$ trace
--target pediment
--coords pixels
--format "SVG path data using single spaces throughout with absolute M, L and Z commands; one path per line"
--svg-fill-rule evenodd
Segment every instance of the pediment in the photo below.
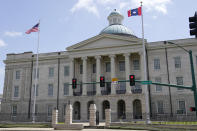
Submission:
M 92 49 L 105 48 L 118 47 L 132 45 L 130 46 L 135 45 L 141 43 L 141 39 L 134 37 L 122 36 L 107 34 L 101 34 L 81 42 L 67 48 L 67 51 L 70 51 Z

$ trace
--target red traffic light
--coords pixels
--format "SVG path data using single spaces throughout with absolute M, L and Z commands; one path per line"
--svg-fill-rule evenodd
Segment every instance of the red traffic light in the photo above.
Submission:
M 77 88 L 77 80 L 78 79 L 74 78 L 72 80 L 72 88 L 75 89 Z
M 193 112 L 191 111 L 196 111 L 195 107 L 190 107 L 190 111 Z
M 135 75 L 131 75 L 129 76 L 130 86 L 135 86 Z
M 100 87 L 105 87 L 105 80 L 104 76 L 100 76 Z

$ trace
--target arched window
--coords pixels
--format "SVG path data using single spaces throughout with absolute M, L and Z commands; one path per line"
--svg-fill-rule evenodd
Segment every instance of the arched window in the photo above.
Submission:
M 142 119 L 142 114 L 141 101 L 137 99 L 133 101 L 133 118 L 136 119 Z
M 105 100 L 104 102 L 103 100 L 102 107 L 102 118 L 105 119 L 105 109 L 109 109 L 110 108 L 110 104 L 109 101 Z
M 125 119 L 126 118 L 126 114 L 125 101 L 123 100 L 119 100 L 117 104 L 118 112 L 118 119 Z
M 74 103 L 73 108 L 73 120 L 80 120 L 80 101 L 79 103 L 78 101 Z

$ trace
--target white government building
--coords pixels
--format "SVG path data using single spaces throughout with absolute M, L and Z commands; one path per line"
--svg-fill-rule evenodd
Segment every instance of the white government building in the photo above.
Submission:
M 74 76 L 78 82 L 99 82 L 100 76 L 105 76 L 105 81 L 111 81 L 112 78 L 118 78 L 118 80 L 128 80 L 130 74 L 134 74 L 137 80 L 144 80 L 144 65 L 143 56 L 142 39 L 134 35 L 131 30 L 126 27 L 122 24 L 123 17 L 118 11 L 112 11 L 108 17 L 109 25 L 101 31 L 98 35 L 78 43 L 66 48 L 66 51 L 59 52 L 43 53 L 39 54 L 39 59 L 38 82 L 36 94 L 36 121 L 51 121 L 52 110 L 56 107 L 59 111 L 60 121 L 64 121 L 65 109 L 66 105 L 70 102 L 73 106 L 73 121 L 88 121 L 89 117 L 89 107 L 91 103 L 95 103 L 98 111 L 100 121 L 105 121 L 104 109 L 111 108 L 112 116 L 112 121 L 123 121 L 144 120 L 146 111 L 145 100 L 145 94 L 144 85 L 137 83 L 132 88 L 128 82 L 120 82 L 118 87 L 111 86 L 111 82 L 107 82 L 105 87 L 100 87 L 100 84 L 79 84 L 76 89 L 72 89 L 71 83 Z M 6 64 L 5 69 L 5 76 L 4 87 L 1 111 L 1 115 L 8 115 L 3 119 L 19 121 L 25 121 L 32 120 L 32 112 L 34 88 L 36 59 L 36 55 L 31 52 L 26 52 L 19 54 L 7 54 L 7 59 L 3 62 Z M 153 42 L 146 42 L 148 77 L 149 80 L 158 82 L 191 86 L 192 82 L 190 69 L 189 54 L 174 45 L 164 45 L 163 41 Z M 166 119 L 188 116 L 195 116 L 195 112 L 190 112 L 189 107 L 194 106 L 194 99 L 192 91 L 184 89 L 177 89 L 177 88 L 149 85 L 149 99 L 151 120 L 162 119 Z M 194 67 L 196 73 L 197 65 L 197 40 L 192 38 L 173 40 L 170 41 L 178 44 L 186 49 L 193 51 Z

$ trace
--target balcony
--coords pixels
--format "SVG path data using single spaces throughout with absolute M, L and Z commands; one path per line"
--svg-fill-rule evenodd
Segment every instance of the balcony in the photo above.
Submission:
M 87 91 L 87 96 L 92 96 L 96 95 L 96 91 Z
M 142 89 L 140 88 L 135 88 L 137 89 L 133 89 L 131 90 L 133 94 L 141 94 L 142 93 Z
M 73 95 L 76 96 L 81 96 L 82 94 L 82 92 L 73 92 Z
M 126 90 L 116 90 L 116 94 L 125 94 L 126 92 Z
M 106 90 L 101 90 L 101 95 L 107 95 L 111 94 L 111 92 Z

